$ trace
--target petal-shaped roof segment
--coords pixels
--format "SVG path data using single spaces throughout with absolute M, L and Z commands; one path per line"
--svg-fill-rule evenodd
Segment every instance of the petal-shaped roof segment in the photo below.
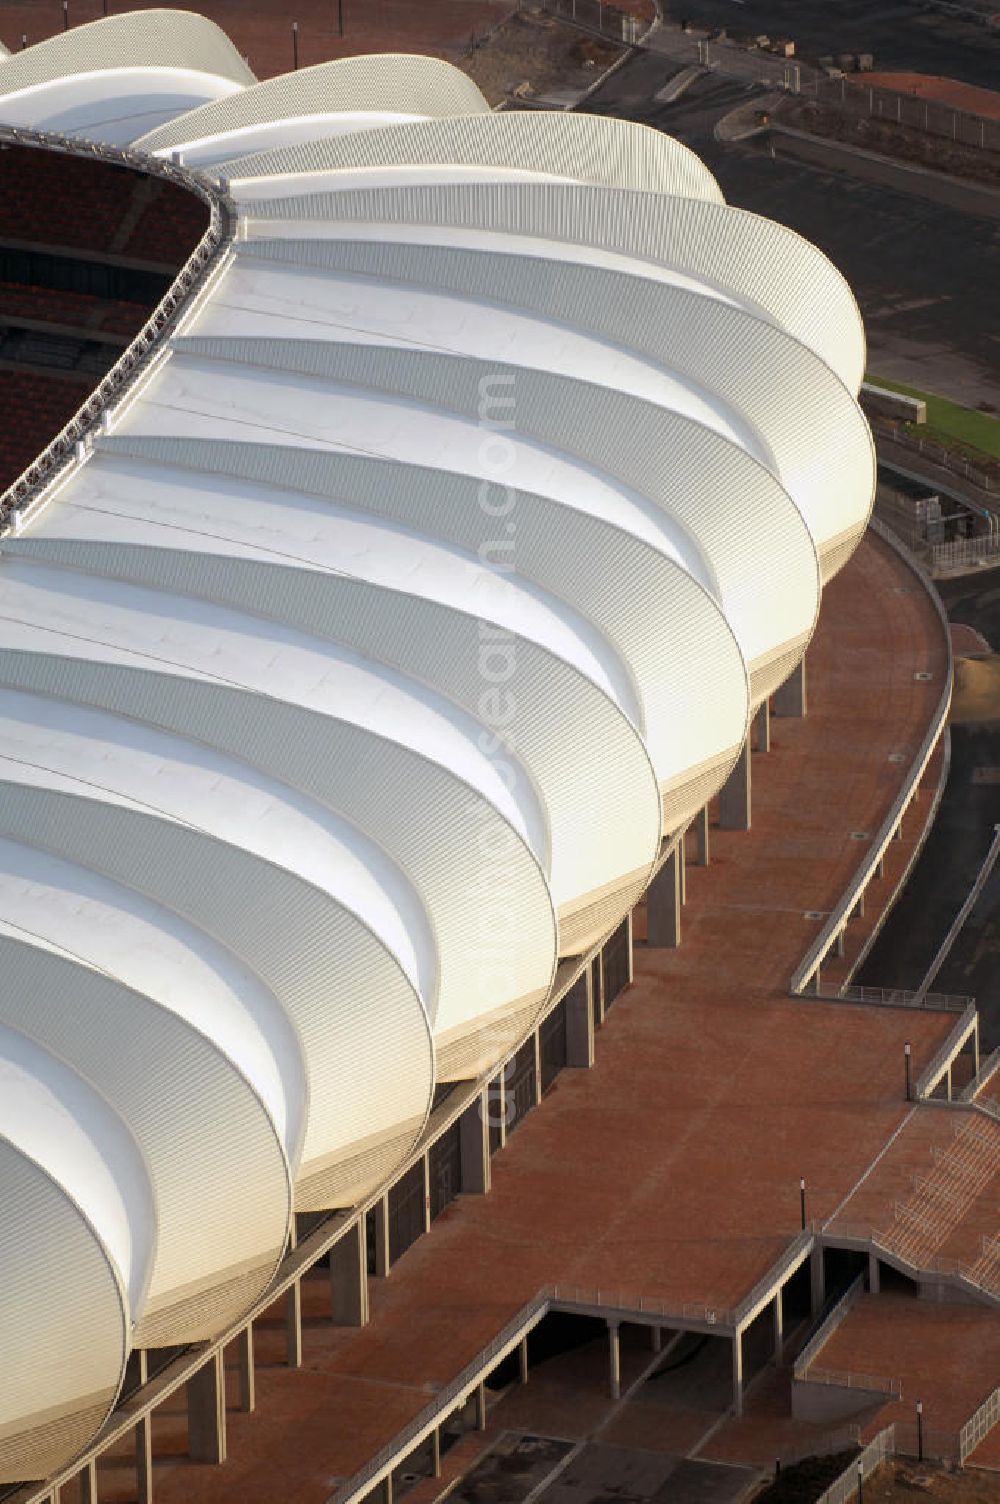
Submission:
M 0 70 L 4 123 L 78 136 L 112 145 L 124 145 L 170 118 L 255 84 L 255 77 L 225 33 L 207 18 L 190 12 L 163 9 L 114 15 L 70 30 L 3 59 Z
M 426 117 L 446 117 L 489 112 L 489 106 L 474 82 L 448 64 L 430 57 L 388 54 L 331 61 L 270 79 L 178 117 L 134 141 L 135 149 L 161 155 L 181 149 L 187 165 L 203 165 L 289 145 L 306 144 L 366 127 L 414 121 Z
M 663 846 L 720 788 L 744 742 L 751 712 L 794 668 L 814 628 L 822 584 L 847 558 L 868 521 L 873 449 L 855 398 L 864 362 L 864 336 L 851 290 L 820 253 L 785 228 L 726 206 L 711 174 L 686 147 L 647 127 L 579 114 L 491 112 L 469 78 L 437 59 L 352 58 L 258 83 L 223 34 L 201 17 L 170 10 L 119 15 L 0 60 L 0 122 L 86 135 L 114 162 L 215 170 L 231 198 L 217 217 L 232 238 L 172 331 L 101 427 L 0 540 L 0 1195 L 20 1215 L 0 1222 L 0 1321 L 22 1358 L 0 1371 L 0 1482 L 44 1475 L 80 1450 L 113 1403 L 131 1346 L 214 1338 L 264 1300 L 293 1215 L 356 1204 L 392 1180 L 413 1153 L 440 1083 L 488 1078 L 550 1006 L 557 962 L 600 942 L 638 898 Z
M 107 1415 L 120 1386 L 128 1356 L 133 1297 L 142 1298 L 156 1237 L 155 1213 L 150 1182 L 135 1140 L 107 1102 L 69 1066 L 21 1034 L 0 1024 L 0 1176 L 5 1214 L 0 1218 L 0 1326 L 5 1361 L 0 1366 L 0 1476 L 8 1483 L 44 1477 L 86 1444 Z M 6 961 L 13 943 L 0 928 L 0 956 Z

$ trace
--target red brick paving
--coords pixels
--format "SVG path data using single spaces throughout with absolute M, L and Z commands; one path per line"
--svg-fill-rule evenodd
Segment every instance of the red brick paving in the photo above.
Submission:
M 516 8 L 515 0 L 377 0 L 343 0 L 344 37 L 337 30 L 338 0 L 204 0 L 200 3 L 160 2 L 160 8 L 196 10 L 212 19 L 228 34 L 260 79 L 293 69 L 291 21 L 299 21 L 299 63 L 301 68 L 337 57 L 378 52 L 421 52 L 453 59 L 468 46 L 473 33 L 479 38 Z M 22 0 L 4 5 L 0 19 L 0 38 L 10 50 L 16 50 L 25 32 L 31 45 L 63 30 L 62 0 Z M 79 25 L 102 17 L 102 0 L 70 0 L 70 25 Z M 651 15 L 651 0 L 605 0 L 641 17 Z M 111 0 L 111 14 L 149 8 L 144 0 Z
M 281 1498 L 293 1504 L 321 1504 L 336 1477 L 352 1474 L 478 1352 L 540 1286 L 555 1281 L 614 1288 L 651 1298 L 725 1306 L 740 1299 L 798 1231 L 798 1177 L 807 1176 L 810 1216 L 828 1217 L 906 1115 L 900 1065 L 904 1038 L 911 1040 L 918 1073 L 951 1027 L 951 1016 L 790 1000 L 786 982 L 816 928 L 803 911 L 832 909 L 859 858 L 851 830 L 875 830 L 891 806 L 903 770 L 888 753 L 917 747 L 940 692 L 945 655 L 938 622 L 922 593 L 895 594 L 907 572 L 885 546 L 871 538 L 827 592 L 820 629 L 810 652 L 810 715 L 803 721 L 777 721 L 772 752 L 754 757 L 754 829 L 748 836 L 714 831 L 713 863 L 707 870 L 690 868 L 683 946 L 677 952 L 638 952 L 636 984 L 618 1000 L 600 1037 L 593 1072 L 563 1071 L 541 1110 L 527 1118 L 494 1163 L 491 1196 L 460 1198 L 373 1291 L 373 1321 L 361 1332 L 334 1329 L 320 1319 L 326 1297 L 322 1276 L 305 1282 L 305 1364 L 297 1373 L 280 1366 L 280 1332 L 263 1325 L 258 1334 L 258 1414 L 230 1416 L 230 1456 L 225 1468 L 159 1464 L 155 1486 L 162 1504 Z M 966 1343 L 968 1367 L 978 1374 L 982 1347 Z M 178 1442 L 165 1416 L 159 1432 L 171 1447 Z M 930 684 L 913 679 L 918 668 L 935 674 Z M 982 1312 L 964 1318 L 978 1331 Z
M 863 81 L 852 81 L 863 87 L 873 86 L 911 95 L 989 119 L 1000 120 L 1000 92 L 943 77 L 916 73 L 899 73 L 873 72 L 866 75 Z
M 821 1367 L 835 1372 L 872 1374 L 899 1383 L 901 1398 L 879 1411 L 875 1430 L 892 1421 L 915 1424 L 915 1403 L 923 1402 L 925 1428 L 946 1433 L 956 1433 L 991 1392 L 1000 1378 L 1000 1311 L 959 1303 L 938 1303 L 888 1291 L 876 1297 L 863 1296 L 833 1333 L 816 1360 Z

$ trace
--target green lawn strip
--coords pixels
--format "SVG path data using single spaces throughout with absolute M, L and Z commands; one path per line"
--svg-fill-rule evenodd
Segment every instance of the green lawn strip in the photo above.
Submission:
M 908 431 L 948 447 L 960 450 L 972 459 L 983 458 L 1000 459 L 1000 418 L 977 410 L 964 407 L 949 400 L 902 383 L 872 375 L 865 378 L 873 385 L 924 400 L 927 405 L 927 423 L 923 425 L 903 425 Z

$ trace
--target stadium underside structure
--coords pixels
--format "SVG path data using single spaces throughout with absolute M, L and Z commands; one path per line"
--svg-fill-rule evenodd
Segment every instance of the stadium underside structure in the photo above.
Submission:
M 132 1351 L 210 1341 L 263 1300 L 300 1214 L 355 1206 L 399 1174 L 448 1083 L 486 1079 L 531 1034 L 571 967 L 624 923 L 668 847 L 736 770 L 753 714 L 798 670 L 828 581 L 863 536 L 873 499 L 875 454 L 856 399 L 864 364 L 863 330 L 851 291 L 822 255 L 787 229 L 726 205 L 712 176 L 685 147 L 645 127 L 580 114 L 493 113 L 465 75 L 436 59 L 387 55 L 332 63 L 258 83 L 225 35 L 200 16 L 151 10 L 94 23 L 0 60 L 0 126 L 9 142 L 167 172 L 211 202 L 213 240 L 120 387 L 106 385 L 45 466 L 7 492 L 0 555 L 0 1203 L 17 1211 L 0 1220 L 0 1484 L 49 1477 L 85 1448 L 114 1405 Z

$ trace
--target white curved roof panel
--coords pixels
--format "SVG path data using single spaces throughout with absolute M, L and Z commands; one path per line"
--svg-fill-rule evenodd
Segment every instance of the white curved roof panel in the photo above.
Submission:
M 45 1476 L 85 1447 L 114 1402 L 131 1346 L 215 1339 L 264 1299 L 294 1214 L 350 1206 L 378 1191 L 412 1155 L 441 1083 L 487 1078 L 544 1013 L 559 960 L 598 944 L 641 896 L 666 836 L 683 829 L 729 775 L 757 704 L 794 668 L 812 633 L 823 583 L 846 560 L 868 521 L 874 476 L 870 438 L 856 402 L 865 342 L 851 290 L 820 253 L 785 228 L 727 206 L 704 164 L 657 130 L 580 113 L 490 111 L 473 82 L 443 61 L 400 56 L 346 59 L 258 83 L 223 33 L 198 15 L 166 10 L 113 16 L 0 60 L 0 122 L 88 137 L 114 162 L 120 145 L 218 173 L 237 210 L 231 241 L 175 331 L 72 466 L 0 536 L 0 1199 L 19 1212 L 0 1221 L 0 1484 Z

